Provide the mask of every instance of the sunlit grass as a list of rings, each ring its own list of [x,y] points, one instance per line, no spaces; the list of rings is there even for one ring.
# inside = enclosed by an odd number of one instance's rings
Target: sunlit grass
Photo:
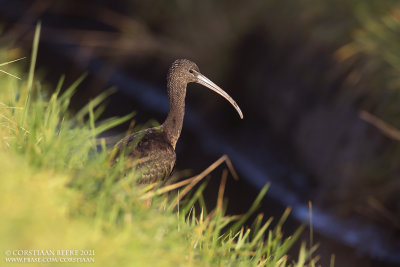
[[[13,63],[19,61],[26,58],[23,58],[25,57],[21,58],[10,61],[2,63],[0,63],[0,67]],[[21,78],[4,70],[2,69],[0,69],[0,73],[1,72],[7,75],[15,78],[21,80]]]
[[[52,94],[44,92],[34,78],[35,60],[38,49],[40,26],[37,26],[27,83],[9,77],[1,80],[0,106],[0,212],[3,217],[0,221],[0,251],[51,249],[93,250],[96,264],[103,266],[294,266],[314,266],[317,259],[312,256],[316,246],[308,249],[302,244],[298,259],[289,259],[287,253],[303,229],[299,229],[290,237],[284,239],[283,224],[290,213],[288,208],[274,228],[270,227],[272,220],[259,215],[252,224],[248,220],[251,214],[255,212],[268,190],[268,186],[263,188],[246,214],[239,216],[225,215],[226,205],[221,201],[215,209],[208,212],[204,204],[203,192],[206,182],[179,201],[178,209],[168,210],[178,193],[154,195],[150,208],[141,200],[143,189],[134,182],[137,178],[135,172],[125,173],[123,158],[111,166],[109,160],[109,151],[104,140],[97,140],[99,134],[130,119],[132,114],[119,118],[112,118],[102,122],[96,122],[103,108],[100,103],[112,92],[107,91],[93,100],[73,116],[68,111],[70,100],[84,76],[67,87],[63,76]],[[30,263],[30,267],[41,263]]]

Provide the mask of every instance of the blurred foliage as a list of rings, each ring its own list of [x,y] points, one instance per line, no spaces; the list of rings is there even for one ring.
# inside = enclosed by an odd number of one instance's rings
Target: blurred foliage
[[[337,53],[338,60],[349,60],[358,61],[350,76],[352,85],[363,87],[361,93],[367,98],[365,105],[367,109],[371,109],[377,114],[396,126],[400,127],[400,110],[398,104],[400,100],[400,60],[399,41],[398,37],[400,33],[400,5],[396,3],[382,15],[376,14],[375,10],[365,8],[359,11],[357,16],[361,26],[353,32],[353,41],[341,48]]]
[[[346,66],[350,66],[350,71],[346,81],[351,95],[358,103],[359,107],[368,110],[399,130],[400,128],[400,40],[400,4],[396,1],[368,1],[359,4],[355,14],[359,26],[351,32],[352,40],[336,51],[335,58]],[[395,228],[399,230],[400,214],[399,198],[397,193],[400,187],[398,176],[399,170],[400,146],[393,142],[389,143],[384,153],[376,155],[376,159],[367,166],[365,166],[362,174],[365,178],[363,184],[360,185],[361,191],[367,200],[362,199],[360,207],[365,208],[365,203],[369,202],[371,198],[375,198],[384,205],[376,208],[379,214],[373,212],[370,216],[376,219],[382,216],[387,218]]]

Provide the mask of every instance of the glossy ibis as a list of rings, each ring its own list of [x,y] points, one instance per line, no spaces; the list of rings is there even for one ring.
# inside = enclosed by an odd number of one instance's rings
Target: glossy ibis
[[[242,119],[243,115],[239,107],[236,103],[227,93],[199,72],[199,69],[194,62],[184,59],[179,59],[174,61],[168,72],[167,82],[167,86],[170,105],[170,111],[165,121],[161,126],[147,129],[130,135],[119,141],[115,146],[116,155],[122,152],[128,157],[128,165],[135,164],[135,169],[140,172],[140,176],[139,183],[149,183],[157,181],[164,180],[169,177],[175,164],[176,158],[175,147],[181,133],[185,109],[185,100],[187,84],[193,82],[198,83],[208,88],[221,95],[232,104],[239,114]]]

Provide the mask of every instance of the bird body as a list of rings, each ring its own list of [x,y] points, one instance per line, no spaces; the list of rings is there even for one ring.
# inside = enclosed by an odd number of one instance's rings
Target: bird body
[[[118,154],[123,153],[129,158],[128,162],[130,166],[135,166],[135,170],[139,172],[140,176],[139,183],[148,183],[163,180],[169,177],[174,167],[176,159],[175,148],[181,133],[183,123],[185,108],[185,101],[187,84],[191,82],[196,82],[201,84],[216,92],[225,98],[235,107],[241,118],[243,118],[242,112],[234,100],[224,91],[200,73],[196,64],[186,59],[179,59],[174,62],[170,68],[167,78],[167,86],[170,105],[170,110],[166,119],[161,126],[147,129],[130,135],[124,138],[115,145]]]
[[[140,178],[138,182],[141,183],[148,183],[156,181],[163,180],[171,174],[176,160],[176,156],[174,148],[168,140],[162,126],[151,128],[135,133],[124,138],[116,144],[119,150],[124,150],[124,152],[127,156],[127,163],[129,167],[135,166],[135,168],[139,173]]]

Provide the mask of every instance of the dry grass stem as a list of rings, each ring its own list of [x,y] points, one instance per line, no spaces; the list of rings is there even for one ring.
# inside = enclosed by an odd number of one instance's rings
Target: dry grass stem
[[[389,124],[384,121],[376,116],[362,109],[359,113],[360,118],[376,127],[377,128],[385,135],[390,138],[395,140],[400,141],[400,130]]]
[[[221,157],[202,172],[198,175],[194,177],[193,177],[191,182],[180,194],[173,202],[169,208],[173,209],[182,198],[200,181],[203,179],[214,170],[224,162],[226,162],[227,165],[232,175],[235,179],[238,179],[238,176],[236,172],[233,167],[232,163],[227,155],[224,155]]]
[[[166,186],[159,189],[155,191],[149,192],[141,196],[140,195],[140,199],[145,199],[150,198],[156,195],[160,195],[176,189],[188,184],[192,182],[196,177],[197,176],[190,178],[189,178],[171,185]]]

